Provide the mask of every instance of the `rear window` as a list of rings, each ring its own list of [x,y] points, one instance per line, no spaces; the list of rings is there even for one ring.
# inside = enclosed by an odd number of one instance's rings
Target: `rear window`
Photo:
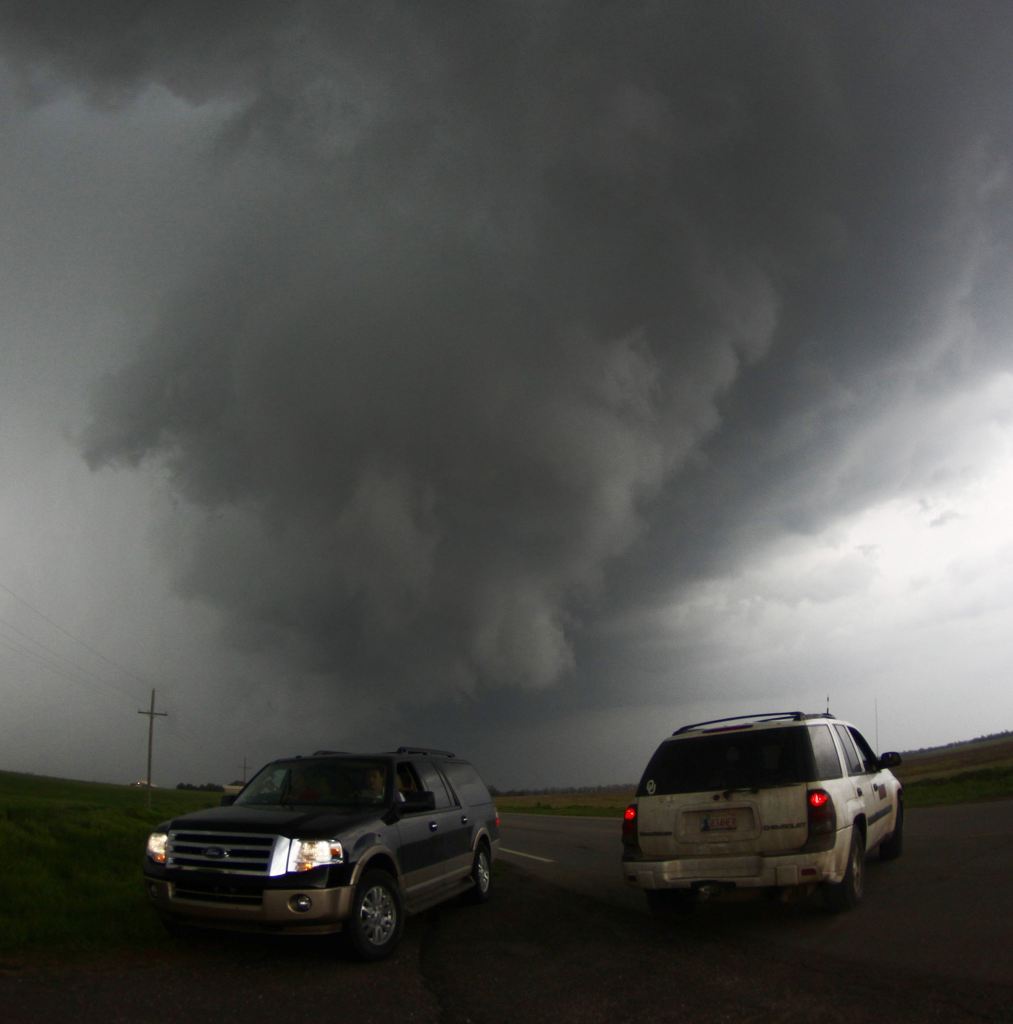
[[[848,768],[849,775],[861,775],[865,770],[863,762],[856,749],[850,734],[845,726],[836,724],[835,728],[837,732]]]
[[[817,725],[809,728],[815,766],[815,778],[823,780],[837,779],[842,777],[841,763],[828,725]]]
[[[435,800],[436,809],[448,808],[453,806],[453,802],[444,782],[441,776],[432,763],[424,761],[420,761],[415,764],[422,781],[423,789],[433,792]]]
[[[806,740],[808,730],[797,728],[731,732],[665,741],[651,759],[638,788],[638,796],[775,786],[804,782],[812,777],[811,755]]]
[[[456,761],[447,761],[442,763],[442,768],[463,805],[472,806],[490,803],[491,799],[488,791],[474,767],[468,763]]]

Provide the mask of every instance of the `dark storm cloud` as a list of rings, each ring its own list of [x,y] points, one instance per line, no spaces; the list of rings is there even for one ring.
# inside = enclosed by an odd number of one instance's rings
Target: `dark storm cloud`
[[[159,86],[195,106],[221,105],[219,129],[206,157],[221,204],[214,245],[193,251],[190,286],[166,297],[159,323],[131,360],[99,386],[82,450],[92,468],[162,460],[188,510],[177,529],[176,579],[182,592],[225,610],[237,644],[287,648],[315,670],[351,683],[388,680],[438,696],[510,684],[539,689],[582,672],[585,682],[617,662],[590,628],[604,608],[612,612],[727,560],[756,530],[809,529],[918,466],[909,446],[868,472],[855,448],[855,428],[907,396],[994,367],[1009,351],[995,342],[1007,301],[1009,108],[1009,16],[1003,7],[852,5],[582,5],[107,5],[4,4],[2,24],[23,91],[37,102],[71,89],[114,109]],[[972,303],[981,319],[963,331],[938,331]]]

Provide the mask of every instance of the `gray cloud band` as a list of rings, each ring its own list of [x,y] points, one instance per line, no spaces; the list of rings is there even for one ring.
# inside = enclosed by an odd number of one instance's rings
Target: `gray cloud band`
[[[989,8],[998,30],[985,45],[945,6],[916,19],[899,6],[867,24],[860,4],[845,13],[782,5],[732,13],[705,6],[513,5],[476,14],[468,5],[239,7],[187,19],[144,5],[103,22],[104,4],[90,5],[61,25],[41,5],[4,5],[2,17],[24,88],[38,100],[77,89],[99,104],[133,104],[157,86],[214,118],[203,162],[220,218],[206,247],[195,238],[183,287],[165,296],[156,327],[98,390],[80,448],[91,467],[163,461],[188,512],[166,522],[179,590],[225,611],[234,643],[284,648],[310,669],[348,683],[382,682],[435,698],[505,686],[544,689],[575,673],[595,679],[589,638],[603,619],[646,608],[766,534],[814,526],[903,477],[933,472],[906,448],[866,472],[848,460],[856,428],[961,377],[974,378],[1010,361],[995,331],[1007,310],[1009,112],[981,100],[1011,75],[999,40],[1010,35],[1009,13]],[[970,294],[979,313],[971,325],[959,316]]]

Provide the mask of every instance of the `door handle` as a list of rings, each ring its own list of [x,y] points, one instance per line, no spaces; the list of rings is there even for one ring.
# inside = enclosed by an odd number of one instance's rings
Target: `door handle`
[[[863,797],[863,791],[861,787],[856,787],[857,789],[857,795],[861,797],[862,795]]]
[[[466,825],[469,823],[469,819],[467,815],[462,815],[461,820],[462,825]]]
[[[429,821],[429,827],[430,831],[435,832],[438,830],[438,823],[435,821]]]

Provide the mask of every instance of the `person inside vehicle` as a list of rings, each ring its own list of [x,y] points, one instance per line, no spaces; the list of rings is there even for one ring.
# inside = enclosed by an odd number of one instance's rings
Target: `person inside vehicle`
[[[396,779],[397,798],[399,802],[404,802],[406,793],[418,792],[418,786],[412,770],[407,763],[397,765]]]
[[[321,768],[312,766],[304,769],[293,769],[291,776],[289,790],[289,798],[296,802],[325,802],[333,796],[333,783],[328,773]]]
[[[359,792],[359,798],[372,802],[378,801],[383,799],[386,787],[386,773],[380,765],[373,765],[366,770],[362,787]]]

